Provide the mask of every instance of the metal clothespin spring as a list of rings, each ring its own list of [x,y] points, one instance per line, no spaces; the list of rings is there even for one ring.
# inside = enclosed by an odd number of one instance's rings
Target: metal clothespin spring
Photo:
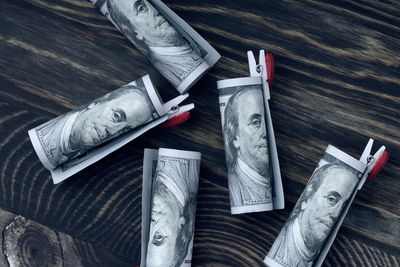
[[[169,112],[168,110],[168,114],[170,115],[175,113],[179,111],[179,106],[172,106],[170,110]]]
[[[368,166],[374,162],[375,158],[371,155],[370,154],[367,158],[367,166]]]
[[[256,67],[257,74],[258,72],[261,76],[263,70],[263,66],[260,64],[259,63]]]

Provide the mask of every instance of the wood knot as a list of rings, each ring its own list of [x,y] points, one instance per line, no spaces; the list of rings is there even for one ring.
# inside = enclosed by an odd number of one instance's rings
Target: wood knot
[[[34,267],[39,266],[43,267],[50,266],[62,266],[63,259],[62,256],[61,246],[56,233],[52,230],[20,216],[18,216],[5,228],[4,235],[4,240],[3,249],[10,267]]]

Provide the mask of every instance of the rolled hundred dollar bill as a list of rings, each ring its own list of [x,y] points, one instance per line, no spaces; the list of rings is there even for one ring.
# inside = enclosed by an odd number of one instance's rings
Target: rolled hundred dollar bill
[[[105,156],[138,136],[144,132],[167,119],[166,112],[163,107],[163,103],[152,83],[148,75],[141,78],[103,96],[96,99],[89,103],[49,121],[29,131],[29,137],[38,156],[43,165],[52,172],[53,180],[57,183]]]
[[[336,235],[339,226],[345,214],[343,211],[348,208],[357,191],[357,186],[367,169],[367,165],[334,147],[329,145],[285,224],[270,250],[264,261],[268,265],[273,267],[277,266],[282,267],[301,266],[320,266],[326,255]]]
[[[228,172],[228,179],[231,209],[232,214],[266,211],[276,208],[283,208],[283,191],[275,189],[279,183],[281,186],[279,167],[275,148],[275,153],[273,159],[271,156],[271,142],[275,146],[272,125],[268,107],[263,97],[263,90],[261,77],[257,76],[224,80],[217,82],[221,115],[222,129],[224,139],[226,160]],[[273,166],[278,166],[274,173]],[[274,207],[274,202],[279,203]],[[274,182],[275,177],[277,181]]]
[[[164,4],[158,0],[89,0],[95,4],[104,15],[140,50],[163,76],[181,93],[185,92],[209,69],[217,62],[220,57],[216,50],[186,23]]]
[[[160,148],[159,150],[145,149],[144,158],[142,196],[142,239],[141,262],[141,267],[150,267],[161,266],[166,267],[191,266],[197,196],[201,154],[197,152]]]

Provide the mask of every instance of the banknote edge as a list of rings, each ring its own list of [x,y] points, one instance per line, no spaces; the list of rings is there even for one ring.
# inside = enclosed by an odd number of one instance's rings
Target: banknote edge
[[[270,211],[274,209],[273,204],[273,202],[265,204],[249,205],[245,205],[237,207],[232,207],[231,205],[231,213],[232,215],[248,213],[259,212]]]
[[[45,168],[49,170],[56,168],[56,167],[51,164],[48,160],[47,156],[44,151],[36,132],[35,128],[28,130],[28,134],[32,145],[39,159]]]
[[[286,267],[288,266],[283,265],[271,258],[270,257],[266,256],[264,260],[264,263],[271,267]]]
[[[255,85],[262,84],[262,81],[260,76],[255,76],[257,77],[244,77],[236,78],[221,80],[217,81],[217,88],[220,89],[230,87],[240,86],[249,85]]]
[[[365,171],[366,165],[348,154],[342,151],[331,145],[328,145],[328,146],[325,152],[331,155],[340,160],[361,173],[362,173]]]
[[[201,153],[196,151],[179,150],[175,149],[164,148],[160,148],[159,151],[159,158],[160,156],[175,157],[189,159],[197,160],[201,160]]]
[[[185,257],[184,261],[189,260],[190,260],[190,263],[187,263],[183,262],[181,266],[182,267],[190,267],[193,259],[193,251],[194,239],[195,227],[191,238],[191,239],[186,256]],[[197,199],[196,201],[196,207],[197,205]],[[195,224],[195,218],[193,223]]]
[[[201,79],[210,68],[209,64],[205,61],[204,61],[191,72],[188,76],[184,78],[180,84],[177,87],[178,92],[182,94],[186,93],[199,79]]]
[[[272,117],[269,105],[269,101],[264,99],[266,112],[266,122],[268,134],[269,144],[269,148],[271,159],[272,177],[273,175],[274,183],[275,197],[273,197],[273,202],[274,210],[284,209],[285,203],[284,199],[285,199],[282,182],[282,178],[280,168],[279,159],[274,131],[272,120]]]
[[[151,208],[151,189],[152,191],[151,184],[152,174],[152,160],[158,160],[158,149],[154,149],[144,148],[143,165],[142,188],[142,210],[141,241],[141,255],[140,266],[145,267],[146,265],[147,247],[149,238],[148,238],[150,226]],[[144,222],[147,225],[144,228]],[[151,162],[147,162],[150,158]]]
[[[151,80],[150,76],[147,74],[140,79],[142,79],[149,97],[159,116],[161,117],[166,114],[166,112],[163,106],[164,103],[163,102],[157,90]]]

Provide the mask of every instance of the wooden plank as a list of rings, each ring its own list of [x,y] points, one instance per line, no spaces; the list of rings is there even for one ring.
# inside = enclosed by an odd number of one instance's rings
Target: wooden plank
[[[149,73],[164,99],[168,100],[178,94],[136,49],[88,2],[75,0],[30,0],[16,1],[6,0],[0,2],[0,169],[0,207],[59,232],[66,234],[85,243],[81,251],[89,260],[83,266],[90,266],[99,256],[91,256],[91,246],[107,251],[111,264],[117,257],[130,264],[140,264],[141,180],[143,149],[147,147],[166,147],[201,151],[202,155],[193,262],[197,266],[263,266],[262,261],[288,216],[327,145],[332,144],[357,157],[370,136],[376,140],[376,146],[386,145],[391,155],[388,164],[375,180],[367,183],[359,193],[325,261],[325,265],[396,266],[400,264],[400,201],[398,195],[400,184],[398,177],[400,157],[399,120],[400,94],[397,89],[400,83],[399,72],[400,6],[397,2],[359,1],[261,1],[185,1],[169,0],[165,2],[214,46],[224,57],[190,91],[190,101],[197,105],[190,121],[170,129],[155,129],[66,181],[55,186],[33,150],[27,135],[28,130],[54,117]],[[230,215],[223,144],[215,80],[248,76],[246,50],[265,49],[275,55],[275,77],[270,104],[275,131],[286,199],[286,210],[235,216]],[[80,241],[74,241],[79,248]]]
[[[131,266],[128,261],[123,261],[117,258],[113,258],[106,250],[96,248],[84,242],[74,239],[70,236],[53,230],[47,227],[25,218],[0,209],[0,227],[2,234],[0,238],[2,249],[0,253],[0,262],[1,266],[61,266],[69,267],[92,266]]]

